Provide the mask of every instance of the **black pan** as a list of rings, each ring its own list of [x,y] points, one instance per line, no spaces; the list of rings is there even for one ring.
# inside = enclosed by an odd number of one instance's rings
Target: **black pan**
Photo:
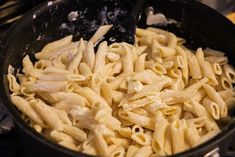
[[[100,25],[110,23],[115,24],[126,16],[133,5],[135,0],[57,0],[52,3],[48,2],[42,4],[33,9],[29,12],[16,24],[10,28],[1,46],[0,60],[2,65],[1,67],[0,90],[5,106],[16,123],[21,145],[23,149],[28,156],[66,157],[85,157],[86,155],[66,149],[48,140],[41,135],[37,133],[22,120],[20,114],[10,100],[10,94],[6,77],[9,64],[16,68],[20,69],[23,56],[29,54],[33,58],[34,52],[38,51],[47,43],[63,37],[70,34],[74,34],[74,40],[83,37],[88,40],[91,36]],[[230,64],[235,65],[235,29],[234,25],[221,15],[208,7],[194,0],[146,0],[146,7],[152,6],[156,11],[164,14],[167,18],[174,19],[177,23],[162,26],[154,25],[170,31],[187,40],[187,46],[194,49],[200,46],[205,47],[209,47],[224,51],[229,58]],[[223,157],[228,145],[235,135],[235,124],[233,120],[224,126],[221,133],[212,139],[197,147],[176,155],[183,157],[190,156],[201,157],[215,149]],[[76,21],[69,21],[67,16],[72,11],[77,11],[80,15]],[[143,12],[140,20],[138,26],[144,28],[146,27],[145,20],[145,13]],[[235,114],[231,112],[232,118]],[[102,14],[99,13],[102,9]]]

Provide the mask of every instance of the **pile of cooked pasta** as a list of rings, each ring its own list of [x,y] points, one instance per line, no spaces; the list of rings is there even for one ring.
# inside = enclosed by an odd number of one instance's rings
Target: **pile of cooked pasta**
[[[23,67],[22,72],[15,75],[14,68],[10,66],[8,74],[9,88],[12,92],[11,99],[13,103],[22,113],[22,117],[38,132],[55,142],[70,149],[88,154],[106,157],[146,157],[165,156],[181,152],[196,146],[208,140],[220,132],[217,121],[228,116],[228,109],[232,107],[235,98],[232,83],[235,83],[235,73],[233,69],[228,63],[228,58],[220,51],[198,48],[195,52],[183,46],[184,40],[169,32],[155,28],[137,29],[135,45],[131,45],[127,43],[114,43],[108,46],[106,42],[99,43],[96,54],[94,49],[93,40],[87,41],[81,40],[73,43],[71,36],[49,43],[39,52],[35,54],[37,60],[34,64],[26,54],[22,62]]]

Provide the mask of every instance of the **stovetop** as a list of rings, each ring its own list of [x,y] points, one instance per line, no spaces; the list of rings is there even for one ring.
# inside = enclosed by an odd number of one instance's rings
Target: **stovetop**
[[[0,44],[1,42],[3,37],[11,25],[22,17],[23,14],[32,8],[36,5],[46,0],[0,0]],[[24,155],[20,148],[17,137],[16,129],[14,128],[14,124],[11,119],[7,114],[2,105],[1,100],[0,101],[0,156],[3,157],[24,157]],[[235,11],[235,0],[199,0],[202,2],[210,6],[225,15],[231,12],[231,11]],[[226,157],[235,157],[235,140],[233,144],[232,142],[229,149],[226,153]]]

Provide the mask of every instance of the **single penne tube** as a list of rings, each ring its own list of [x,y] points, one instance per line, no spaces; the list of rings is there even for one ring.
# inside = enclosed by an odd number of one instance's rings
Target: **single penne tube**
[[[67,70],[70,72],[75,72],[77,69],[82,59],[83,52],[85,48],[85,44],[82,38],[81,38],[79,42],[78,50],[76,54],[69,65],[68,64]]]
[[[123,73],[130,73],[134,72],[134,61],[132,57],[132,51],[129,47],[125,46],[123,46],[124,50],[125,50],[125,54],[122,58],[122,61]]]
[[[64,127],[63,128],[63,124],[62,122],[57,115],[51,108],[50,106],[49,106],[39,99],[36,99],[30,102],[30,103],[34,109],[42,118],[51,128],[56,130],[58,131],[62,131]]]
[[[75,55],[78,50],[78,42],[72,42],[68,44],[67,44],[50,51],[51,52],[42,52],[44,51],[35,54],[35,57],[38,59],[44,59],[49,60],[57,58],[63,56],[71,55]]]
[[[57,141],[55,142],[67,141],[71,143],[74,143],[75,141],[75,139],[69,135],[59,131],[53,130],[50,132],[50,137],[54,139],[53,140]]]
[[[172,48],[176,48],[177,44],[177,37],[172,33],[168,33],[168,47]]]
[[[57,102],[61,102],[66,104],[79,106],[82,107],[86,107],[84,106],[88,105],[88,101],[82,96],[76,93],[70,92],[64,92],[60,91],[58,92],[54,92],[50,94],[56,101]]]
[[[187,86],[189,77],[188,63],[187,56],[187,52],[180,47],[178,46],[176,49],[178,53],[182,56],[183,60],[182,58],[183,62],[182,61],[183,64],[181,70],[182,70],[182,74],[184,81]]]
[[[208,78],[202,78],[202,79],[191,85],[186,88],[185,90],[196,90],[196,91],[203,87],[203,85],[207,83],[209,80]]]
[[[52,67],[47,67],[47,68],[43,70],[42,74],[46,74],[57,73],[66,74],[70,73],[70,72],[64,69],[56,68],[58,67],[50,66]]]
[[[108,49],[106,40],[105,42],[100,43],[96,54],[94,67],[93,69],[93,73],[97,73],[102,74],[103,70],[105,66],[105,60]]]
[[[190,90],[176,91],[170,90],[166,90],[162,92],[161,91],[160,98],[161,98],[163,102],[167,103],[169,105],[180,103],[190,100],[196,92],[195,90]]]
[[[172,146],[174,155],[176,153],[177,153],[181,152],[187,149],[188,149],[188,145],[186,144],[185,137],[185,132],[183,126],[182,121],[178,120],[175,120],[170,126],[171,130],[172,140]]]
[[[211,65],[213,72],[217,75],[221,75],[222,74],[222,70],[220,65],[217,63],[212,63]]]
[[[99,154],[100,155],[104,157],[108,157],[108,147],[107,143],[104,138],[103,136],[99,131],[95,130],[94,133],[94,139],[95,145]]]
[[[85,50],[83,52],[83,58],[84,60],[90,68],[92,71],[95,63],[95,55],[93,42],[89,41],[86,45]]]
[[[16,96],[12,95],[11,98],[12,102],[18,109],[29,117],[37,124],[41,126],[44,126],[43,118],[41,118],[41,117],[34,109],[29,102],[19,96]]]
[[[170,77],[165,77],[154,83],[153,84],[145,85],[140,92],[134,94],[130,99],[130,100],[134,101],[132,100],[136,100],[151,94],[152,93],[154,93],[155,94],[160,92],[164,87],[165,86],[166,86],[172,82],[172,79],[168,78]]]
[[[205,97],[202,102],[203,105],[211,115],[214,119],[218,120],[220,117],[220,110],[219,105],[212,101],[210,98],[206,97]]]
[[[78,74],[70,74],[52,73],[53,74],[42,75],[39,77],[38,78],[39,80],[46,81],[73,81],[77,82],[86,80],[86,77],[82,75]]]
[[[72,40],[72,35],[68,35],[70,36],[67,36],[61,39],[50,43],[45,46],[44,47],[41,52],[35,54],[35,55],[37,59],[41,59],[41,54],[46,53],[52,52],[51,51],[63,46],[66,45],[70,44]]]
[[[235,83],[235,72],[233,68],[227,64],[226,64],[223,66],[225,75],[231,83]]]
[[[120,113],[119,114],[120,117],[133,123],[141,126],[146,128],[150,130],[154,130],[154,120],[149,117],[144,116],[137,114],[133,112],[127,111],[126,113],[125,111]],[[123,114],[125,115],[122,115]]]
[[[22,61],[23,69],[29,69],[34,68],[33,64],[28,55],[26,55],[23,59]]]
[[[226,76],[222,74],[220,78],[221,87],[224,89],[233,89],[232,81],[231,83],[230,81]]]
[[[155,153],[156,152],[164,152],[164,148],[166,135],[166,130],[169,124],[167,120],[166,120],[163,115],[159,110],[156,115],[156,120],[155,127],[153,135],[152,143],[152,147]]]
[[[129,111],[135,109],[146,106],[147,105],[154,102],[154,100],[149,100],[149,98],[141,98],[143,99],[139,99],[127,104],[127,103],[122,105],[122,106],[125,111]]]
[[[22,89],[21,88],[19,84],[16,80],[16,77],[13,75],[12,74],[8,74],[7,77],[8,82],[10,91],[13,92],[18,92]]]
[[[91,37],[89,41],[94,42],[92,43],[97,43],[95,42],[99,41],[99,39],[105,35],[112,27],[114,25],[102,25],[104,26],[100,26],[93,36]]]
[[[112,93],[112,88],[111,87],[108,83],[104,82],[106,83],[102,83],[101,86],[101,91],[103,96],[107,103],[111,106],[112,104],[112,96],[113,98]]]
[[[203,55],[203,51],[200,47],[196,52],[196,56],[202,71],[203,76],[208,78],[209,80],[209,84],[214,85],[218,85],[218,82],[213,71],[211,67],[211,64],[209,62],[205,61],[204,54]]]
[[[38,81],[40,80],[37,81],[33,84],[29,85],[26,89],[26,91],[33,92],[54,92],[58,91],[62,89],[67,85],[67,81]]]
[[[187,57],[189,69],[191,75],[193,79],[201,79],[202,77],[202,73],[200,67],[200,66],[196,57],[193,53],[192,55],[188,55]]]
[[[132,129],[128,127],[123,128],[125,127],[121,128],[118,130],[117,130],[120,135],[125,138],[130,138],[130,137],[132,133]]]
[[[145,58],[146,60],[147,53],[143,53],[143,54],[139,56],[137,60],[135,62],[135,72],[140,72],[144,70],[145,70]]]
[[[212,49],[207,47],[204,51],[205,55],[208,56],[213,56],[222,57],[226,54],[225,53],[217,50]]]
[[[63,130],[61,130],[65,133],[66,133],[71,136],[78,140],[78,141],[83,142],[86,140],[87,136],[87,134],[82,130],[77,127],[75,127],[71,125],[65,124]]]
[[[205,84],[204,86],[203,84],[203,87],[205,90],[209,98],[214,101],[219,105],[220,109],[220,115],[222,118],[226,117],[228,113],[227,108],[227,107],[224,101],[220,95],[214,88],[209,85]]]
[[[172,147],[172,140],[171,135],[172,137],[171,133],[171,129],[169,124],[166,130],[166,136],[165,134],[166,139],[165,137],[164,151],[163,155],[172,155],[173,154],[172,150],[173,152]]]
[[[138,133],[134,133],[131,135],[131,139],[142,146],[150,145],[151,143],[151,136],[150,136],[146,133],[140,132],[136,132]]]

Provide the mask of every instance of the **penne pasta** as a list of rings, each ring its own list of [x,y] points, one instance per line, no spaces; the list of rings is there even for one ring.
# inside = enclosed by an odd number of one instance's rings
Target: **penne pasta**
[[[92,41],[89,41],[86,46],[84,51],[83,52],[84,60],[88,66],[89,66],[92,71],[95,63],[95,55],[93,43]]]
[[[93,73],[97,73],[102,74],[102,72],[105,66],[105,62],[106,54],[108,49],[107,44],[107,42],[102,42],[99,46],[98,50],[96,54],[94,67],[93,72]]]
[[[184,46],[185,40],[170,32],[157,28],[150,27],[146,29],[137,28],[134,45],[124,42],[108,44],[107,40],[100,43],[105,34],[111,29],[113,25],[102,25],[89,40],[72,41],[72,36],[67,36],[59,40],[49,43],[39,52],[35,54],[35,59],[31,56],[25,55],[22,61],[22,69],[15,69],[9,64],[7,78],[12,102],[21,113],[22,119],[37,132],[43,135],[50,140],[66,148],[89,155],[107,157],[148,157],[169,156],[182,152],[198,145],[214,137],[223,129],[219,122],[230,119],[229,114],[235,103],[235,93],[233,87],[235,80],[235,73],[233,67],[228,64],[228,59],[224,53],[216,50],[199,48],[195,51]]]

